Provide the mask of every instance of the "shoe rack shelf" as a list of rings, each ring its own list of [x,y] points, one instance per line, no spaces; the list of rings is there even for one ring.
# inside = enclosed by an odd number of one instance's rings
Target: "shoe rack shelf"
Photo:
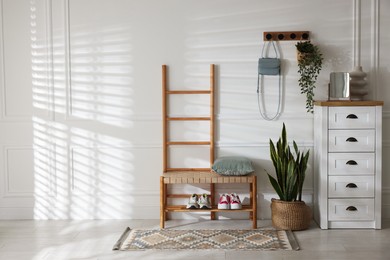
[[[252,212],[253,210],[253,208],[249,205],[242,205],[242,209],[219,209],[215,206],[210,209],[188,209],[187,210],[186,205],[172,205],[166,207],[166,212]]]
[[[257,229],[257,177],[254,175],[235,177],[223,177],[211,171],[195,172],[187,172],[168,172],[164,174],[160,178],[160,227],[165,228],[165,221],[168,220],[168,212],[210,212],[210,220],[216,220],[216,213],[221,212],[249,212],[249,218],[252,222],[252,228]],[[168,193],[168,185],[173,185],[177,184],[191,184],[195,186],[202,184],[203,187],[205,183],[209,185],[209,193],[212,209],[187,209],[185,205],[174,205],[173,202],[176,199],[186,199],[190,198],[191,194],[172,194]],[[238,183],[244,183],[249,185],[249,205],[242,205],[242,209],[218,209],[216,199],[215,185],[237,184]]]
[[[214,142],[215,109],[214,105],[215,95],[215,64],[210,64],[210,90],[168,90],[168,65],[162,65],[162,83],[163,145],[163,173],[160,177],[160,228],[165,228],[165,221],[168,220],[168,213],[173,212],[210,212],[210,219],[215,221],[217,212],[248,212],[253,228],[257,229],[257,179],[255,175],[239,176],[221,176],[211,171],[211,167],[214,161]],[[210,115],[207,117],[172,117],[168,116],[169,98],[172,95],[210,95]],[[170,147],[179,145],[198,145],[209,146],[210,168],[175,168],[169,166]],[[191,194],[172,194],[168,193],[168,185],[175,185],[177,184],[184,184],[201,185],[208,184],[210,200],[212,209],[187,209],[185,205],[173,205],[174,199],[190,198]],[[169,124],[173,121],[210,121],[210,136],[209,140],[201,141],[173,141],[169,140]],[[215,185],[235,184],[244,183],[249,185],[249,205],[242,205],[242,209],[218,209],[216,203],[216,198]]]

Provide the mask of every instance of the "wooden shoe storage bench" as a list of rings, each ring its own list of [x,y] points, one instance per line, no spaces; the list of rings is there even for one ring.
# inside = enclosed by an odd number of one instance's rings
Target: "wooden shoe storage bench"
[[[252,219],[252,227],[257,229],[257,180],[255,175],[237,176],[222,176],[211,171],[211,167],[214,161],[215,150],[214,141],[215,109],[214,101],[215,99],[215,64],[210,64],[210,90],[168,90],[168,69],[167,65],[162,65],[162,88],[163,142],[163,173],[160,179],[160,228],[164,228],[169,212],[210,212],[210,219],[215,221],[217,212],[248,212],[250,221]],[[169,147],[179,145],[198,145],[209,146],[210,156],[210,168],[174,168],[169,166]],[[210,115],[207,117],[170,117],[168,111],[170,95],[210,95]],[[233,184],[234,183],[244,183],[249,185],[249,193],[250,201],[249,205],[243,205],[242,209],[234,210],[218,209],[216,201],[216,196],[215,185]],[[210,121],[210,139],[206,141],[175,141],[169,140],[170,121]],[[177,184],[185,184],[209,186],[209,193],[212,209],[187,209],[185,205],[176,205],[172,203],[176,199],[188,199],[192,194],[176,194],[168,193],[168,185],[174,185]]]

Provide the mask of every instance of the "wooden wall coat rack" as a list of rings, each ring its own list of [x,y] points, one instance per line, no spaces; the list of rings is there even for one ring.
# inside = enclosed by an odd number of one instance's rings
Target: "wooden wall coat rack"
[[[286,32],[264,32],[263,35],[263,41],[306,41],[310,39],[310,35],[309,31],[290,31]]]

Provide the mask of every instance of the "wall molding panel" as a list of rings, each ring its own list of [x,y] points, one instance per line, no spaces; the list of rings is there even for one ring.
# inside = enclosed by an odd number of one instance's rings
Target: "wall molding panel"
[[[49,154],[53,149],[40,147],[26,146],[4,146],[3,151],[4,171],[5,175],[4,184],[2,188],[3,192],[3,198],[7,198],[28,197],[33,198],[42,184],[45,188],[40,190],[45,196],[55,197],[56,192],[55,181],[56,178],[55,171],[52,160],[48,160],[53,156]],[[26,179],[32,182],[30,183],[23,183],[22,186],[16,186],[21,180],[25,181]],[[28,169],[25,164],[29,165],[30,162],[32,169]],[[26,157],[26,153],[31,153],[31,158]],[[23,164],[19,163],[23,160]],[[46,161],[43,159],[49,159]]]
[[[3,161],[5,162],[4,166],[5,170],[4,169],[5,177],[5,181],[3,186],[4,194],[3,198],[12,197],[32,197],[34,196],[33,183],[30,183],[30,187],[28,188],[32,189],[28,191],[26,190],[21,190],[17,191],[13,188],[11,184],[12,180],[11,171],[10,152],[13,151],[33,151],[32,147],[4,147],[4,157]],[[16,165],[19,162],[15,162]]]
[[[9,43],[7,48],[5,31],[9,34],[13,34],[15,29],[10,23],[8,26],[5,18],[4,8],[11,3],[19,6],[13,8],[17,8],[21,9],[21,3],[10,1],[6,5],[4,0],[2,0],[0,9],[1,21],[0,50],[1,66],[1,82],[0,89],[2,102],[1,115],[1,119],[6,122],[21,122],[31,120],[31,116],[35,115],[49,120],[53,112],[50,106],[52,103],[53,87],[50,83],[50,64],[52,64],[52,58],[50,54],[51,22],[50,0],[40,0],[28,2],[30,15],[29,14],[30,21],[20,21],[19,29],[23,25],[29,25],[30,52],[25,49],[26,41],[16,44]],[[25,59],[20,56],[19,52],[22,53],[30,53],[31,58],[27,59],[27,64],[31,64],[31,74],[18,77],[21,78],[27,78],[31,77],[32,82],[26,86],[26,90],[32,85],[32,93],[31,106],[33,109],[26,108],[31,104],[26,104],[26,98],[22,95],[20,100],[10,99],[11,94],[6,90],[21,86],[13,86],[6,82],[14,78],[15,68],[11,68],[10,63],[14,63]],[[10,107],[10,102],[20,103],[21,106],[26,106],[23,109],[24,113],[20,114],[19,112],[13,113]],[[6,54],[12,55],[8,53],[14,53],[10,62],[6,60]],[[6,30],[7,26],[13,27],[12,29]],[[25,67],[26,61],[21,62]],[[9,75],[6,75],[9,67]],[[18,83],[12,83],[19,85],[21,81]],[[17,95],[12,94],[13,98]],[[25,32],[28,29],[24,28]]]
[[[3,10],[3,0],[0,0],[0,17],[1,15],[0,24],[0,97],[2,101],[0,117],[0,120],[4,120],[6,108],[5,89],[5,68],[4,47],[4,26],[3,15],[4,17]]]
[[[379,72],[378,74],[380,63],[380,50],[379,46],[380,42],[379,40],[380,38],[379,21],[380,17],[379,10],[379,0],[372,0],[371,5],[372,14],[371,15],[371,32],[372,30],[371,44],[372,48],[371,49],[371,66],[373,76],[370,80],[371,89],[374,93],[373,92],[373,97],[377,100],[382,100],[382,97],[378,96],[378,90],[377,92],[378,84]]]
[[[71,54],[70,31],[70,0],[64,0],[64,23],[65,27],[64,30],[65,40],[64,44],[65,58],[65,76],[66,98],[66,105],[65,103],[66,109],[66,119],[71,119],[72,109],[71,111],[72,105],[71,101],[72,91],[72,81],[71,62],[72,62],[71,58]]]

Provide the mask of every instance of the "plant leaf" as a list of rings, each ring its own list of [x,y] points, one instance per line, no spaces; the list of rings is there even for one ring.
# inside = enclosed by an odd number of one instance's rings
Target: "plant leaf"
[[[285,196],[284,198],[284,193],[282,191],[280,186],[279,185],[279,184],[274,177],[273,177],[269,174],[267,174],[271,184],[275,190],[278,195],[281,201],[282,200],[286,200]]]

